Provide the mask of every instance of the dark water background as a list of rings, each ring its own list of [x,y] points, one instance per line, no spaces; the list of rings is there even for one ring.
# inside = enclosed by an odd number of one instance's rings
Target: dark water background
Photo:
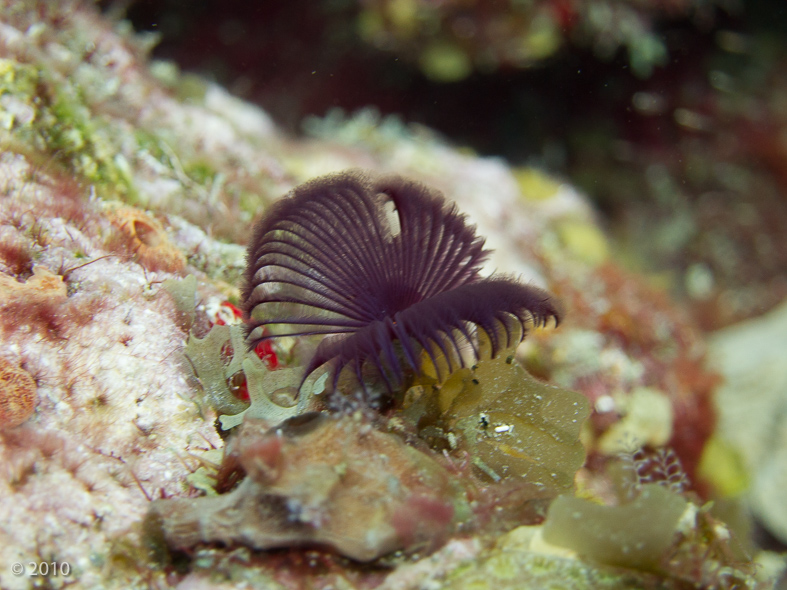
[[[152,31],[161,36],[152,56],[176,62],[182,70],[213,79],[238,96],[263,106],[283,129],[298,135],[307,115],[323,116],[336,106],[348,113],[367,106],[437,130],[450,141],[484,155],[502,156],[515,166],[532,165],[564,178],[587,193],[595,203],[610,237],[633,268],[666,277],[665,285],[694,308],[701,326],[711,330],[765,312],[787,296],[787,247],[782,237],[787,218],[787,4],[782,0],[700,2],[696,0],[609,2],[634,10],[645,30],[666,49],[663,60],[637,67],[634,44],[600,51],[605,35],[591,35],[578,8],[605,5],[597,0],[542,0],[524,5],[547,7],[561,42],[547,57],[520,64],[477,65],[484,47],[469,51],[476,65],[449,82],[425,74],[419,60],[432,39],[458,39],[447,22],[461,22],[472,30],[492,14],[505,17],[515,3],[494,0],[466,2],[458,20],[454,2],[432,3],[445,26],[399,41],[361,38],[362,13],[382,14],[386,7],[419,4],[417,0],[294,0],[287,2],[140,0],[127,3],[125,13],[138,31]],[[489,46],[502,45],[511,39],[492,39]],[[117,3],[103,2],[104,10],[117,9]],[[623,27],[612,23],[609,35]]]

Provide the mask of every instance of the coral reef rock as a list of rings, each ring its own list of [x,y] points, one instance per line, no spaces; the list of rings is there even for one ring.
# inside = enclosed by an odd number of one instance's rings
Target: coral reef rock
[[[236,453],[247,476],[233,491],[217,497],[179,498],[154,501],[148,516],[148,531],[155,537],[160,530],[170,548],[187,548],[203,542],[241,543],[260,549],[306,545],[327,546],[345,556],[361,561],[372,560],[397,550],[417,550],[435,546],[455,530],[461,518],[470,514],[468,501],[462,489],[453,483],[445,467],[427,455],[407,445],[397,436],[379,432],[363,422],[350,417],[335,419],[324,414],[310,413],[291,419],[264,433],[253,420],[246,421]]]

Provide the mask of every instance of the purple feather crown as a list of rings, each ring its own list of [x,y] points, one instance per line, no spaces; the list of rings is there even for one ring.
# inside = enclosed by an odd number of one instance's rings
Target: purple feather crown
[[[486,333],[493,356],[526,338],[529,322],[538,327],[553,318],[557,326],[562,316],[559,303],[547,291],[503,277],[480,278],[479,271],[489,252],[483,249],[484,241],[440,192],[397,176],[372,177],[353,171],[320,177],[295,188],[289,195],[272,205],[256,226],[249,247],[242,306],[247,320],[247,343],[252,349],[264,340],[286,336],[325,335],[306,367],[302,383],[317,369],[329,362],[334,390],[343,369],[350,368],[363,386],[365,369],[375,369],[390,392],[405,384],[407,371],[421,372],[424,352],[439,371],[439,357],[443,356],[450,371],[465,364],[463,349],[469,349],[476,360],[481,357],[476,331]]]

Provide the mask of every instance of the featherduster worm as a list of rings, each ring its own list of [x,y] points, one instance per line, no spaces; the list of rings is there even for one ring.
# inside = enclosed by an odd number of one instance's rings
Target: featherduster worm
[[[529,321],[540,327],[553,317],[557,326],[561,318],[560,304],[544,290],[503,277],[480,278],[479,271],[489,252],[483,249],[484,239],[475,235],[475,228],[437,191],[397,176],[372,177],[352,171],[317,178],[294,189],[289,195],[271,206],[257,225],[250,241],[242,304],[247,321],[247,343],[252,349],[265,340],[284,336],[325,335],[305,369],[303,380],[324,364],[330,363],[334,389],[342,370],[349,366],[363,385],[364,368],[375,368],[390,392],[404,386],[406,370],[420,372],[424,352],[438,368],[438,357],[443,355],[450,371],[465,364],[462,348],[469,346],[476,360],[481,354],[475,332],[481,329],[489,340],[492,357],[525,338]]]

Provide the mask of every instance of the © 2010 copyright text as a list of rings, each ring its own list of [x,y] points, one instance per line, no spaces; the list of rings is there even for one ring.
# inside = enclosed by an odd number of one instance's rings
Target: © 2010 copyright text
[[[65,577],[71,575],[71,567],[69,563],[56,561],[46,562],[31,561],[29,562],[17,562],[11,565],[11,573],[16,576],[21,576],[26,575],[32,577],[48,577],[61,576]]]

